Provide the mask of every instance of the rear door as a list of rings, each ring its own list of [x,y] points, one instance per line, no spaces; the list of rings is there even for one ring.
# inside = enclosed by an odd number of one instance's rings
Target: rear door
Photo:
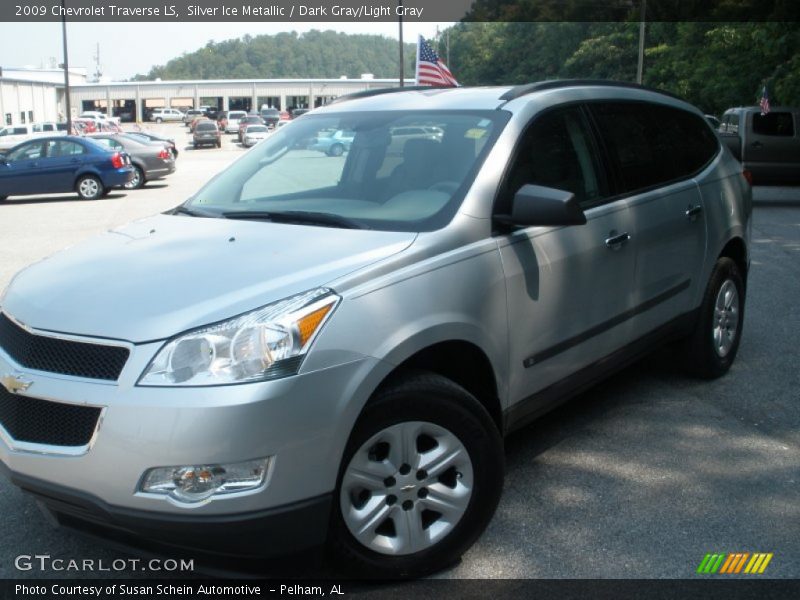
[[[41,162],[42,177],[49,191],[56,193],[73,191],[77,172],[84,162],[86,150],[81,144],[70,140],[47,140],[45,144],[46,156]]]
[[[631,317],[634,335],[638,338],[694,308],[706,282],[700,281],[706,250],[706,224],[702,199],[694,177],[706,167],[720,151],[719,140],[702,117],[670,106],[647,103],[619,102],[592,103],[591,110],[600,135],[603,139],[616,176],[617,192],[627,198],[637,234],[631,245],[635,253],[635,285]]]
[[[623,316],[631,308],[634,272],[634,253],[629,240],[635,239],[633,219],[625,199],[609,201],[606,177],[585,111],[578,105],[549,111],[534,118],[521,140],[494,210],[498,214],[508,214],[514,193],[524,184],[531,183],[574,192],[588,218],[586,225],[563,227],[527,227],[499,237],[498,242],[507,283],[510,342],[510,397],[513,405],[608,355],[629,340],[629,325]],[[514,408],[517,417],[539,410],[541,406],[526,402]]]
[[[776,109],[764,114],[754,111],[747,115],[748,134],[745,141],[745,167],[751,170],[756,178],[761,182],[770,183],[790,183],[800,180],[800,136],[798,136],[798,124],[792,111]]]

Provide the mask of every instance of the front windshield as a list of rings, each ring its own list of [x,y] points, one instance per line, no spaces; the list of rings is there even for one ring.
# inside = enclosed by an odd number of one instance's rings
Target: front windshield
[[[429,231],[442,227],[452,218],[483,160],[508,119],[508,113],[501,111],[407,111],[403,112],[374,112],[310,115],[278,130],[199,191],[186,205],[208,215],[248,218],[248,213],[268,219],[271,214],[302,213],[326,216],[327,223],[339,221],[366,228],[399,231]]]

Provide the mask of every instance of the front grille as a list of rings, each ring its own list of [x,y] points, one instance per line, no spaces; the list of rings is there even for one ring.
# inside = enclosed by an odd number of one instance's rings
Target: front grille
[[[15,441],[61,446],[83,446],[89,443],[94,433],[102,408],[54,402],[12,394],[0,385],[0,424]]]
[[[27,368],[60,374],[112,381],[118,378],[129,356],[129,349],[121,347],[73,341],[33,334],[16,324],[4,314],[0,313],[0,347],[17,363]]]

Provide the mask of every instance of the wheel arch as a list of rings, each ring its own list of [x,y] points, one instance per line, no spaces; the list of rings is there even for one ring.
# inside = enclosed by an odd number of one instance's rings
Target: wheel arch
[[[451,380],[472,394],[487,411],[500,432],[503,432],[503,413],[495,368],[482,348],[471,341],[460,339],[451,339],[430,344],[417,350],[395,365],[383,378],[370,396],[371,398],[382,388],[407,372],[422,370],[438,374]]]
[[[726,257],[732,259],[737,265],[746,284],[749,267],[749,258],[747,246],[743,238],[736,235],[727,242],[719,254],[718,258]]]

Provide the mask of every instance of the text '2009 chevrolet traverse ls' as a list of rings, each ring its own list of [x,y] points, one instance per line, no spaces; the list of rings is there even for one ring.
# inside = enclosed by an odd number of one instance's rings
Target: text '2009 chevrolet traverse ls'
[[[331,554],[358,574],[413,576],[443,567],[471,546],[493,515],[503,484],[503,435],[666,340],[684,340],[689,366],[703,377],[721,376],[732,365],[742,332],[752,194],[740,165],[720,143],[699,111],[675,97],[634,86],[595,82],[546,82],[513,88],[399,90],[358,94],[311,113],[274,133],[173,211],[121,227],[29,267],[15,277],[2,298],[0,321],[0,459],[12,481],[36,496],[60,524],[112,535],[122,532],[197,550],[264,556],[328,544]],[[338,131],[352,132],[352,144],[341,156],[329,156],[308,142]],[[393,134],[411,128],[442,133],[393,140]]]

